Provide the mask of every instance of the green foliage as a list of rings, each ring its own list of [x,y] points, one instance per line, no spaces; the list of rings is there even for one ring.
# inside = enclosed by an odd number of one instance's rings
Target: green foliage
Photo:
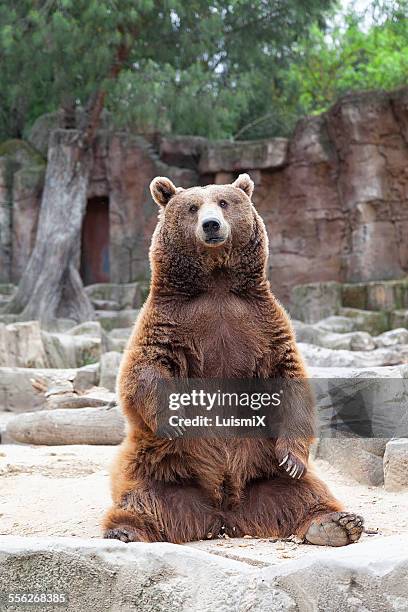
[[[165,125],[175,131],[220,137],[233,134],[242,113],[247,111],[249,102],[253,95],[250,88],[258,65],[268,65],[270,71],[286,62],[295,41],[306,34],[309,27],[332,4],[332,0],[212,0],[137,0],[4,0],[0,5],[0,137],[20,137],[24,130],[40,115],[62,106],[85,105],[92,94],[105,89],[109,91],[108,106],[121,126],[149,129]],[[111,78],[116,61],[123,69],[117,82]]]
[[[0,9],[0,139],[21,137],[38,116],[61,107],[85,106],[102,90],[107,92],[105,103],[117,126],[140,132],[157,130],[219,138],[257,138],[269,135],[288,135],[299,117],[327,109],[340,95],[356,89],[391,88],[407,83],[408,63],[408,19],[407,0],[373,0],[366,15],[358,15],[354,9],[341,18],[333,7],[333,0],[190,0],[14,0],[3,0]],[[328,16],[332,25],[328,28],[323,21]]]
[[[298,92],[299,100],[303,113],[318,113],[325,110],[341,95],[354,90],[364,90],[378,88],[391,89],[408,84],[408,13],[406,1],[382,4],[374,3],[372,7],[373,15],[376,19],[366,32],[363,28],[364,20],[353,11],[347,15],[345,25],[337,25],[324,34],[316,25],[311,29],[311,44],[299,44],[298,60],[293,63],[288,73],[288,81]]]

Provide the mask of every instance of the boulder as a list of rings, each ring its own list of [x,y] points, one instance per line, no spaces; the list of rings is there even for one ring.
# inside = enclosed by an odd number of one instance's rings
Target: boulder
[[[116,328],[128,328],[134,324],[139,313],[139,310],[131,309],[124,310],[116,311],[98,310],[95,311],[96,317],[99,322],[104,330],[110,331]]]
[[[164,163],[174,166],[179,166],[196,170],[201,154],[207,143],[207,139],[202,137],[192,136],[163,136],[160,140],[160,157]]]
[[[316,456],[327,461],[332,465],[358,482],[365,485],[379,486],[384,483],[383,457],[387,441],[386,439],[363,439],[344,436],[339,438],[332,438],[324,437],[319,440]]]
[[[199,164],[199,170],[201,174],[205,174],[223,172],[233,172],[246,171],[252,169],[262,169],[281,168],[286,162],[287,158],[288,140],[284,138],[273,138],[257,141],[244,141],[236,142],[227,140],[223,141],[207,142],[207,146],[202,153]]]
[[[62,334],[42,332],[43,341],[48,360],[49,366],[56,368],[79,367],[99,362],[102,352],[101,330],[97,330],[98,336],[66,333]]]
[[[342,285],[342,300],[343,306],[358,309],[380,311],[389,311],[402,308],[408,304],[408,283],[406,279],[399,280],[391,280],[363,282]]]
[[[391,312],[390,317],[390,324],[391,328],[401,328],[403,327],[408,328],[408,310],[404,309],[401,309]]]
[[[343,472],[361,483],[377,486],[384,482],[383,457],[387,441],[402,431],[408,432],[408,366],[395,367],[361,368],[309,368],[309,374],[314,392],[317,407],[319,439],[316,456],[328,461]]]
[[[167,612],[174,609],[182,611],[207,612],[215,610],[234,610],[306,612],[310,610],[323,610],[330,612],[341,610],[368,610],[378,612],[407,609],[408,601],[405,578],[408,571],[408,538],[405,534],[365,542],[330,551],[310,547],[310,553],[299,559],[271,565],[258,561],[228,559],[217,552],[204,552],[188,545],[183,546],[166,543],[137,543],[127,544],[117,541],[53,537],[45,538],[10,536],[0,536],[0,588],[3,593],[40,592],[59,594],[66,599],[63,607],[69,612],[81,612],[87,609],[125,611],[136,609],[140,612]],[[20,610],[17,604],[6,607],[10,610]]]
[[[294,318],[307,323],[313,323],[330,316],[338,314],[341,304],[341,284],[334,282],[329,282],[325,283],[312,283],[305,285],[298,285],[293,288],[291,294],[291,304],[290,311]]]
[[[297,321],[293,321],[297,341],[327,348],[334,349],[341,349],[355,351],[369,351],[375,349],[375,344],[370,334],[363,332],[359,332],[337,333],[324,330],[316,324],[308,324]]]
[[[388,491],[399,491],[404,489],[408,489],[408,438],[399,438],[388,442],[386,446],[384,458],[384,477],[385,489]]]
[[[360,309],[341,307],[338,312],[342,316],[349,317],[353,322],[354,329],[367,332],[373,336],[376,336],[390,329],[390,317],[388,312],[382,311],[372,311]]]
[[[92,302],[96,304],[103,303],[106,305],[110,302],[117,305],[118,309],[131,309],[140,308],[147,296],[149,285],[145,282],[135,282],[133,283],[123,283],[119,284],[111,283],[102,283],[86,286],[85,291]],[[108,310],[108,308],[103,308],[100,310]],[[117,310],[116,306],[113,310]]]
[[[50,366],[43,343],[40,328],[38,321],[31,321],[29,322],[23,322],[6,325],[0,323],[0,366],[36,368],[42,368]]]
[[[397,328],[383,333],[373,339],[377,347],[388,347],[398,345],[408,344],[408,330],[404,328]]]
[[[103,354],[101,358],[100,365],[100,386],[101,386],[113,392],[115,391],[116,384],[116,380],[119,368],[123,355],[118,352],[112,351]]]
[[[38,410],[44,406],[45,399],[43,392],[43,387],[49,388],[64,385],[67,390],[74,391],[84,391],[98,384],[99,380],[99,363],[77,369],[49,369],[0,367],[0,411],[23,412]],[[33,381],[40,381],[33,387]]]
[[[325,318],[321,320],[314,324],[316,328],[335,333],[341,334],[350,332],[355,330],[355,322],[351,319],[349,317],[333,315]]]
[[[383,366],[388,366],[407,363],[408,359],[408,345],[398,345],[366,351],[346,350],[338,349],[336,350],[299,342],[298,346],[304,358],[309,366],[326,367],[354,367],[361,368]]]

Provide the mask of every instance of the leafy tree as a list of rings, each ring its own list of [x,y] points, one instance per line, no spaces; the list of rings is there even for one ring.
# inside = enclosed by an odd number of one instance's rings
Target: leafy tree
[[[397,2],[374,2],[370,8],[369,20],[372,24],[366,32],[364,15],[359,15],[353,10],[346,15],[344,24],[338,23],[328,32],[323,32],[316,25],[311,28],[311,40],[299,45],[297,61],[293,62],[287,74],[288,91],[290,86],[297,92],[302,114],[311,113],[319,113],[327,109],[341,95],[354,90],[364,90],[376,88],[390,89],[408,84],[408,3],[404,0]]]
[[[166,125],[174,131],[194,133],[215,137],[231,135],[256,96],[253,91],[259,80],[259,67],[268,68],[266,78],[271,79],[275,71],[286,63],[296,40],[306,35],[312,21],[321,22],[323,13],[333,4],[332,0],[192,0],[50,0],[4,0],[0,6],[0,59],[2,67],[0,78],[0,137],[19,137],[38,115],[62,106],[69,116],[77,105],[87,106],[90,111],[85,140],[91,139],[104,105],[110,108],[119,123],[141,129]]]

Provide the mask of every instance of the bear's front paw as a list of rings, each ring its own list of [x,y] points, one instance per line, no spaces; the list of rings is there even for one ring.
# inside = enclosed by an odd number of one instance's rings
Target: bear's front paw
[[[179,438],[183,436],[187,428],[183,425],[171,425],[170,423],[166,423],[160,425],[157,429],[156,433],[157,437],[171,440]]]
[[[305,464],[293,454],[289,451],[279,462],[279,467],[286,471],[291,478],[296,479],[300,479],[305,472],[306,468]]]

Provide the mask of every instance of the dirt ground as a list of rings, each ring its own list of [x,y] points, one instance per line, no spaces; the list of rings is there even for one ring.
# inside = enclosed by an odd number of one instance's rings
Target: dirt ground
[[[116,451],[116,447],[82,446],[36,447],[4,444],[0,446],[0,535],[100,537],[100,520],[106,508],[110,505],[108,472],[110,462]],[[318,471],[337,497],[343,501],[347,508],[364,516],[367,529],[379,532],[371,535],[364,534],[363,538],[376,538],[408,531],[408,492],[390,493],[379,487],[366,486],[351,482],[326,462],[319,460],[315,462]],[[237,540],[224,539],[188,544],[216,554],[242,560],[254,565],[268,565],[299,557],[312,551],[314,547],[288,542],[244,538]]]

